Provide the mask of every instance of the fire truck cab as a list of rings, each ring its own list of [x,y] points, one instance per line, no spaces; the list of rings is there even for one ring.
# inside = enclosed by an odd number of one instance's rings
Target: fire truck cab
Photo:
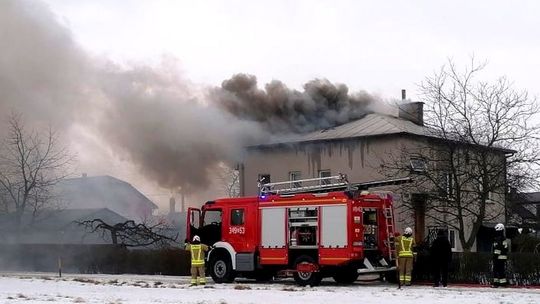
[[[259,196],[219,199],[205,203],[201,209],[189,208],[186,231],[189,238],[199,234],[202,242],[213,247],[207,256],[207,268],[215,283],[232,282],[238,275],[263,281],[269,280],[278,275],[292,275],[299,285],[318,285],[324,277],[333,277],[337,283],[353,283],[361,273],[382,273],[395,270],[394,223],[392,196],[386,192],[368,194],[362,189],[383,184],[379,182],[356,184],[349,184],[343,175],[332,177],[294,181],[294,188],[278,189],[284,185],[293,185],[291,181],[260,185]],[[318,184],[313,186],[306,186],[310,181]],[[395,179],[393,183],[401,182]]]

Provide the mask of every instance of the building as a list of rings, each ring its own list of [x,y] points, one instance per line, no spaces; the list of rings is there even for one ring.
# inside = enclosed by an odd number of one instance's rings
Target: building
[[[339,173],[347,174],[350,182],[363,182],[386,179],[399,176],[389,176],[381,167],[393,157],[405,160],[412,176],[416,173],[420,173],[428,166],[412,152],[422,147],[438,146],[442,141],[423,125],[423,103],[409,103],[401,106],[398,115],[389,115],[377,113],[368,114],[362,118],[336,127],[281,139],[260,145],[249,147],[240,169],[240,186],[242,195],[258,195],[257,181],[271,182],[333,176]],[[417,239],[422,240],[434,232],[437,225],[429,219],[429,211],[425,210],[427,195],[419,189],[397,193],[395,204],[399,211],[403,201],[410,200],[415,207],[412,212],[402,210],[397,212],[396,221],[399,229],[409,226],[414,227]],[[502,187],[490,195],[490,199],[498,204],[490,204],[488,208],[497,209],[504,219],[505,189]],[[497,158],[505,167],[508,150],[495,148],[490,148]],[[449,233],[454,250],[458,251],[462,250],[455,230],[450,229]],[[443,187],[449,194],[452,190],[451,179],[447,177]],[[506,177],[501,177],[505,182]]]
[[[139,221],[149,218],[157,211],[158,206],[151,201],[144,195],[130,184],[111,176],[96,176],[90,177],[83,175],[82,177],[66,179],[58,185],[57,194],[60,199],[60,209],[87,209],[106,208],[128,219]]]

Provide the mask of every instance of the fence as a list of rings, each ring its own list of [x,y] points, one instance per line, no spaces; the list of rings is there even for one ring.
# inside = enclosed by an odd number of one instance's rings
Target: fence
[[[185,275],[189,274],[190,261],[189,252],[176,248],[169,248],[157,250],[129,250],[121,246],[105,245],[49,245],[3,244],[0,250],[0,270],[7,271],[36,271],[53,272],[58,271],[58,261],[61,257],[63,271],[74,273],[105,273],[116,274],[123,273],[146,274]]]
[[[122,273],[145,274],[188,275],[190,266],[189,252],[176,248],[172,248],[149,250],[129,250],[120,246],[104,245],[10,245],[3,244],[0,250],[0,270],[7,271],[35,271],[54,272],[58,270],[58,258],[61,257],[63,271],[74,273],[103,273],[118,274]],[[450,282],[459,283],[488,284],[492,280],[491,261],[491,255],[487,253],[454,253],[451,265],[449,278]],[[540,285],[540,253],[511,253],[508,265],[508,277],[511,284],[523,286]],[[413,280],[431,282],[431,262],[429,256],[424,252],[420,252],[415,265]]]
[[[449,278],[449,282],[460,283],[489,284],[492,280],[492,257],[490,253],[480,253],[474,252],[472,253],[454,253],[452,257],[452,261],[450,265]],[[507,273],[510,284],[522,286],[540,285],[540,254],[536,253],[510,253],[507,265]],[[416,261],[413,279],[417,281],[431,281],[432,277],[431,271],[432,265],[429,255],[420,253]]]

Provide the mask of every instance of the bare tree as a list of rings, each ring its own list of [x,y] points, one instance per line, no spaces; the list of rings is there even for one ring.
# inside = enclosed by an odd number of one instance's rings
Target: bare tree
[[[523,188],[533,185],[538,176],[532,166],[538,163],[540,154],[537,138],[539,127],[531,124],[531,120],[539,109],[535,99],[529,97],[526,91],[516,91],[509,80],[503,77],[491,82],[480,81],[475,78],[486,67],[485,63],[477,64],[473,57],[469,66],[460,71],[452,61],[432,76],[425,79],[419,87],[423,101],[426,105],[425,114],[426,135],[423,144],[405,147],[382,163],[382,171],[390,175],[412,175],[414,181],[413,192],[421,193],[422,199],[415,198],[404,200],[404,207],[423,215],[434,224],[455,229],[463,249],[468,252],[475,243],[476,237],[483,223],[504,219],[507,202],[508,186]],[[411,189],[401,189],[410,193]]]
[[[76,223],[85,227],[88,233],[100,233],[103,239],[110,241],[113,245],[120,245],[128,247],[141,247],[153,245],[160,246],[166,246],[176,242],[178,235],[171,235],[171,229],[166,225],[164,221],[160,221],[152,224],[148,223],[137,223],[133,220],[129,220],[121,223],[110,224],[101,219],[92,219]]]
[[[51,128],[41,131],[32,130],[28,131],[25,127],[20,114],[11,114],[8,119],[7,137],[0,144],[0,200],[2,211],[14,215],[15,230],[21,229],[23,214],[30,213],[32,220],[43,209],[53,205],[53,187],[60,181],[68,175],[68,168],[74,157],[69,153],[68,149],[61,144],[57,132]]]
[[[239,170],[223,164],[219,166],[218,181],[222,189],[228,197],[239,197],[240,193],[240,177]]]

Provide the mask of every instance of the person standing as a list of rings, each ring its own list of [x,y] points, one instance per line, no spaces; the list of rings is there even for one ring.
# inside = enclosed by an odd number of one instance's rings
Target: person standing
[[[185,249],[191,252],[191,285],[195,285],[199,284],[204,285],[206,284],[205,271],[205,254],[209,249],[208,245],[202,244],[199,236],[195,235],[192,240],[191,244],[186,244]]]
[[[434,287],[438,287],[441,283],[443,287],[447,287],[448,277],[448,270],[452,255],[451,245],[446,234],[444,230],[440,229],[437,233],[437,237],[430,247],[430,255],[432,263],[433,271],[433,279]]]
[[[506,286],[508,283],[506,276],[506,263],[508,256],[508,242],[505,236],[505,226],[501,223],[495,224],[495,239],[493,245],[493,282],[492,286],[495,287]]]
[[[411,282],[413,266],[414,258],[414,254],[413,250],[415,246],[415,242],[412,236],[413,231],[409,226],[404,230],[404,234],[396,238],[396,247],[398,255],[399,281],[400,280],[401,285],[411,286]]]

